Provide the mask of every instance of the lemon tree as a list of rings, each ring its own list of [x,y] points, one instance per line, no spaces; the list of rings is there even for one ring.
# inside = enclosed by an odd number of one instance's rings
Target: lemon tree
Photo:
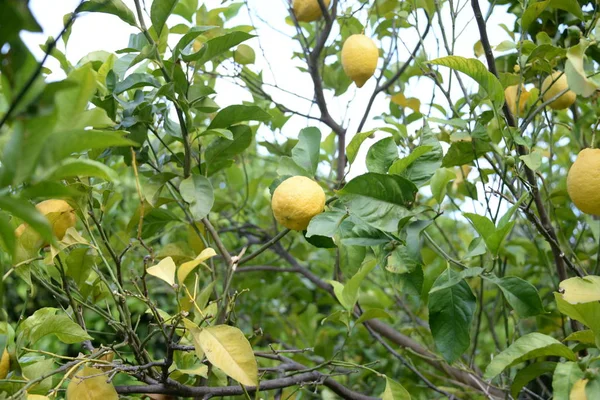
[[[67,4],[0,0],[0,398],[5,399],[354,399],[600,399],[600,148],[598,95],[600,60],[597,4],[571,1],[505,2],[405,2],[390,0],[199,1],[195,0],[82,0],[59,19],[51,12]],[[107,31],[119,37],[119,50],[113,50]],[[107,46],[92,49],[91,35]],[[96,32],[95,21],[108,21]],[[89,54],[77,59],[81,47]]]

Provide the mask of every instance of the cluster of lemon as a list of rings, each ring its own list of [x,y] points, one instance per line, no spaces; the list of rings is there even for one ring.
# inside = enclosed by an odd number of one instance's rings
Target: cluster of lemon
[[[584,213],[600,216],[600,149],[586,148],[579,153],[567,176],[567,191],[574,204]],[[569,89],[566,74],[556,71],[544,79],[541,86],[542,98],[545,103],[559,96],[549,103],[549,107],[555,110],[563,110],[569,108],[576,100],[576,93]],[[508,106],[513,115],[521,116],[525,115],[526,105],[531,93],[522,85],[515,85],[505,88],[505,97]]]

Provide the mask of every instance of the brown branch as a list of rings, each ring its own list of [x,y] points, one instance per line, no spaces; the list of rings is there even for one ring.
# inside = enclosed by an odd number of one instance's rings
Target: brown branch
[[[527,181],[535,202],[544,233],[540,230],[543,236],[551,239],[547,240],[551,247],[556,266],[557,273],[560,280],[565,280],[567,276],[564,259],[564,252],[559,248],[557,236],[545,206],[540,192],[538,186],[535,172],[525,165],[525,172]],[[488,37],[484,18],[479,5],[478,0],[471,0],[472,7],[479,30],[481,42],[484,49],[489,71],[497,77],[499,76],[496,68],[495,61]],[[516,121],[509,108],[506,101],[503,106],[503,111],[507,122],[510,127],[517,127]],[[524,145],[517,145],[517,150],[520,155],[526,155],[529,153]],[[583,276],[583,274],[576,268],[570,267],[577,276]]]
[[[165,394],[189,397],[210,395],[208,396],[220,396],[243,395],[245,390],[240,385],[219,387],[195,387],[184,385],[170,379],[168,384],[159,384],[116,386],[117,392],[121,394],[132,394],[136,393],[153,394]],[[272,390],[289,387],[301,384],[313,383],[317,385],[324,385],[343,398],[351,400],[375,400],[379,398],[364,395],[347,388],[328,376],[317,371],[313,371],[290,376],[268,380],[261,382],[258,388],[254,387],[244,387],[248,393],[255,393],[257,389],[261,391]]]

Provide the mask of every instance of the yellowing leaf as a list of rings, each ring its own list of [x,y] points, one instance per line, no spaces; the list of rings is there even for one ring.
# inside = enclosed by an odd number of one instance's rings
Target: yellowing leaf
[[[191,375],[200,376],[206,378],[208,378],[208,366],[203,364],[200,365],[195,367],[196,368],[188,369],[180,369],[179,372],[184,374]]]
[[[410,400],[411,397],[408,391],[399,383],[387,377],[386,378],[386,387],[384,392],[382,395],[382,400]]]
[[[147,273],[160,279],[166,282],[172,286],[175,284],[175,277],[176,265],[171,257],[166,257],[157,264],[147,269]]]
[[[195,349],[195,353],[197,357],[201,362],[204,357],[204,351],[203,351],[199,341],[200,332],[201,330],[198,325],[186,318],[184,318],[183,321],[185,328],[189,330],[194,344]]]
[[[118,400],[118,395],[113,385],[107,382],[108,376],[102,370],[88,367],[85,367],[77,372],[68,385],[66,397],[67,400]]]
[[[588,382],[588,379],[578,379],[573,385],[570,393],[569,400],[588,400],[586,393],[586,386]]]
[[[563,299],[567,302],[571,304],[587,303],[600,300],[600,276],[587,276],[583,278],[575,277],[562,281],[559,286],[560,290],[563,294]]]
[[[402,107],[406,108],[410,108],[414,111],[416,112],[420,112],[420,100],[416,98],[406,98],[403,93],[399,93],[392,96],[391,101],[396,104]]]
[[[208,259],[217,255],[213,248],[206,248],[193,260],[182,264],[178,269],[177,274],[178,283],[183,284],[187,276],[199,265]]]
[[[215,366],[219,368],[226,374],[240,383],[247,386],[258,386],[258,369],[255,357],[250,344],[242,332],[237,328],[226,325],[218,325],[203,329],[199,335],[199,342],[208,360]]]
[[[34,394],[28,394],[26,399],[29,400],[49,400],[49,398],[47,396]]]

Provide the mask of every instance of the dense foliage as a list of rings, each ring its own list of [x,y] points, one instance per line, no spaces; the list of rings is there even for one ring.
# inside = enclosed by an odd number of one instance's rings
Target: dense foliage
[[[599,34],[597,4],[567,0],[492,3],[484,16],[477,1],[317,0],[319,6],[297,19],[290,3],[285,36],[299,70],[311,79],[313,97],[294,96],[293,89],[264,77],[259,67],[270,59],[254,26],[234,24],[241,13],[261,22],[261,7],[284,7],[283,2],[223,0],[220,8],[210,9],[197,0],[134,0],[129,7],[120,0],[87,0],[64,19],[64,30],[44,46],[46,57],[38,61],[20,38],[21,31],[42,31],[24,0],[0,1],[0,303],[0,399],[237,398],[312,399],[600,399],[600,219],[592,215],[600,201],[600,156],[595,150],[567,187],[567,173],[581,149],[597,146]],[[290,231],[276,222],[271,205],[272,192],[291,175],[314,179],[326,194],[325,209],[302,231]],[[91,13],[111,13],[115,23],[136,27],[127,47],[115,53],[96,50],[80,60],[69,60],[62,51],[79,17]],[[379,48],[378,71],[358,90],[347,73],[360,85],[373,57],[360,61],[361,44],[341,54],[348,37],[363,34]],[[500,8],[517,17],[514,27],[502,25],[511,39],[500,42],[488,36],[486,22]],[[480,35],[470,59],[453,54],[462,42],[456,22],[465,17]],[[253,99],[222,107],[215,101],[220,82],[239,84]],[[44,63],[48,57],[57,60],[67,78],[54,81]],[[356,100],[363,99],[365,107],[349,116],[339,114]],[[279,208],[293,207],[298,194],[283,196]],[[289,131],[290,117],[305,124],[299,132]]]

